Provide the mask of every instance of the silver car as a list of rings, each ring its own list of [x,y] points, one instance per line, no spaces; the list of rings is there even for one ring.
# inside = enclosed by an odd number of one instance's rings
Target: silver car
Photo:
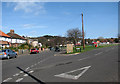
[[[9,59],[14,57],[15,59],[17,57],[17,53],[9,49],[5,49],[5,50],[0,51],[0,59],[6,58]]]

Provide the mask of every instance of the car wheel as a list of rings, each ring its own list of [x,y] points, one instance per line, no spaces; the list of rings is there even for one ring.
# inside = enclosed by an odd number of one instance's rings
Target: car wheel
[[[17,53],[15,57],[16,59],[17,57]]]
[[[10,56],[8,54],[7,59],[10,59]]]

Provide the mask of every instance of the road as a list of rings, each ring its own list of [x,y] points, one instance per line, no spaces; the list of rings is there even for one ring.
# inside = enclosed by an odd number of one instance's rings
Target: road
[[[62,55],[58,54],[57,56],[57,53],[53,51],[48,51],[42,52],[38,54],[32,54],[28,55],[20,56],[16,59],[4,60],[2,62],[2,70],[3,76],[2,74],[3,80],[3,82],[37,82],[41,83],[46,82],[118,82],[118,64],[120,61],[118,61],[118,46],[111,46],[113,47],[109,47],[101,48],[85,52],[80,54],[72,55]]]

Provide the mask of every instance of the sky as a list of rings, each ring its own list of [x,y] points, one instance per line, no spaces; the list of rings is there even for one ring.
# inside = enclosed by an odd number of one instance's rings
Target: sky
[[[85,38],[97,38],[102,36],[102,37],[106,38],[117,37],[118,31],[118,3],[116,2],[2,2],[2,31],[6,33],[7,33],[11,30],[9,29],[14,29],[17,34],[26,36],[37,37],[45,35],[53,35],[66,36],[67,32],[67,30],[75,28],[80,28],[78,29],[82,30],[82,20],[81,13],[83,13],[83,17],[85,34]]]

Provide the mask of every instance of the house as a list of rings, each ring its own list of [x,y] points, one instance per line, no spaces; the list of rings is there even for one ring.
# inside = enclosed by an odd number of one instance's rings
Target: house
[[[11,37],[0,30],[0,47],[5,48],[6,47],[10,47],[11,45]]]
[[[38,39],[36,38],[28,38],[27,41],[27,43],[33,46],[34,47],[39,46]]]
[[[33,41],[32,44],[33,47],[35,47],[39,45],[38,41]]]
[[[12,46],[16,47],[21,44],[26,43],[26,39],[23,37],[15,33],[14,30],[10,30],[10,32],[6,34],[9,35],[11,38],[11,42]]]

